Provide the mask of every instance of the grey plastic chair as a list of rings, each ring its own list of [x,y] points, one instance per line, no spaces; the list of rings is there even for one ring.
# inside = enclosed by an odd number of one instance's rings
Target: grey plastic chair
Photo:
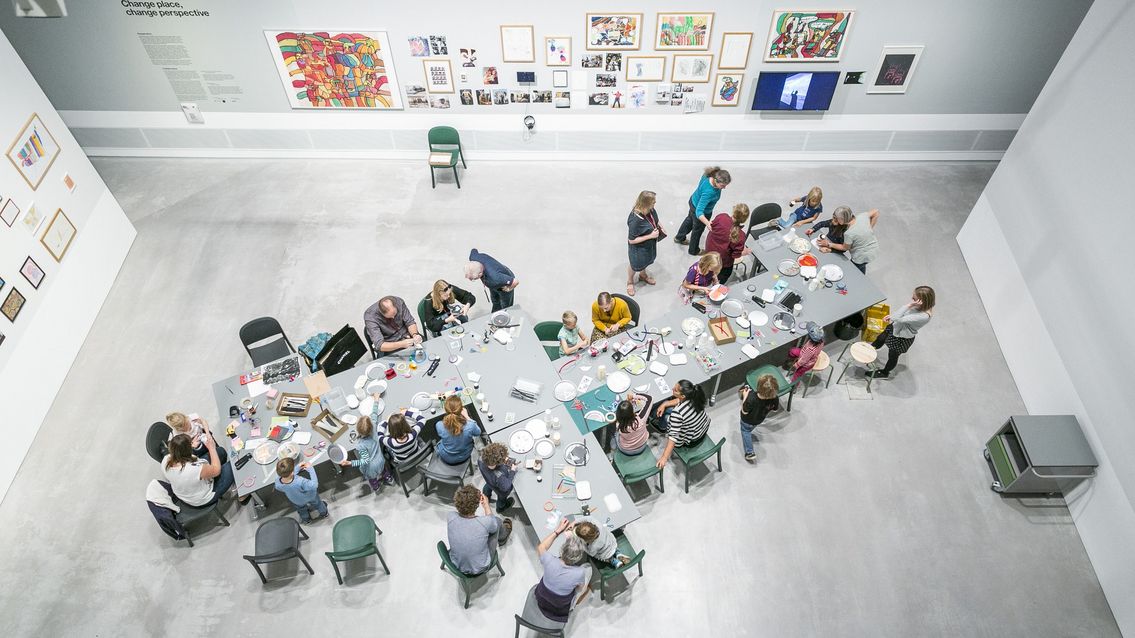
[[[260,577],[262,583],[266,584],[267,580],[260,565],[295,558],[299,560],[307,569],[310,574],[315,574],[310,565],[299,551],[299,543],[301,538],[305,540],[309,538],[295,519],[287,517],[267,521],[261,524],[256,533],[254,548],[255,555],[244,555],[243,558],[251,563]]]
[[[167,442],[171,433],[171,428],[164,422],[153,422],[148,430],[146,437],[146,451],[151,458],[160,463],[168,452],[168,446]]]
[[[566,622],[559,622],[548,619],[539,608],[535,596],[536,585],[529,590],[524,607],[521,615],[513,615],[516,621],[514,638],[519,638],[521,626],[550,636],[562,638],[565,636],[564,629]]]
[[[239,337],[251,359],[254,366],[260,366],[285,357],[296,352],[277,320],[271,317],[262,317],[250,321],[240,328]],[[268,343],[254,345],[270,339]]]
[[[463,485],[466,477],[472,475],[473,469],[471,458],[462,463],[451,465],[443,461],[437,453],[435,443],[435,451],[428,464],[422,471],[422,483],[425,496],[429,496],[430,490],[429,482],[443,483],[459,487]]]
[[[194,543],[188,528],[199,520],[210,519],[215,515],[226,528],[231,525],[220,509],[221,501],[219,498],[218,501],[210,505],[199,507],[190,506],[180,501],[177,502],[180,511],[173,514],[177,520],[183,527],[183,532],[190,547],[194,547]]]
[[[433,447],[425,445],[406,461],[399,462],[391,460],[390,466],[397,481],[404,491],[406,497],[409,498],[410,491],[406,483],[406,473],[416,468],[429,459],[433,454]],[[426,480],[423,474],[423,482]]]

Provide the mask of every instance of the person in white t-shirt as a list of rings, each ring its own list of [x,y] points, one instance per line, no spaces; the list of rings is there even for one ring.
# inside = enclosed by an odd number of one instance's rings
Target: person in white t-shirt
[[[190,506],[199,507],[211,505],[233,486],[234,478],[231,466],[227,463],[222,464],[218,456],[215,442],[211,436],[204,437],[204,444],[209,456],[208,462],[193,455],[193,441],[188,434],[178,434],[169,441],[169,452],[162,462],[163,471],[177,499]]]

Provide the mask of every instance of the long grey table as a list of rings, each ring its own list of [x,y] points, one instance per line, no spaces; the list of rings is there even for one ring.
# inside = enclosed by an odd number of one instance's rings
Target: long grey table
[[[547,526],[551,514],[565,515],[580,514],[583,504],[595,509],[589,514],[613,529],[618,529],[642,517],[640,513],[593,434],[582,435],[563,404],[557,404],[552,410],[552,416],[560,420],[560,429],[548,432],[559,431],[562,443],[555,448],[552,456],[544,461],[540,472],[524,468],[524,461],[537,458],[534,449],[526,454],[509,453],[521,463],[514,481],[514,489],[526,514],[539,535],[543,536],[542,529],[551,530]],[[579,501],[573,487],[561,499],[553,496],[559,482],[561,466],[569,467],[563,458],[569,445],[585,441],[590,454],[587,464],[575,468],[575,481],[590,481],[592,496],[586,501]],[[494,441],[508,445],[513,433],[524,428],[531,419],[525,419],[489,436]],[[612,511],[604,499],[611,494],[617,501],[618,511]]]

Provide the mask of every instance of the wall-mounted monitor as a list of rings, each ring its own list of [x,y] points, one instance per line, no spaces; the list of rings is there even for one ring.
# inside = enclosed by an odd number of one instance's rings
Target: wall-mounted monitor
[[[535,83],[535,72],[529,71],[518,71],[517,74],[517,82],[521,84],[526,84]]]
[[[761,72],[758,78],[752,110],[776,110],[821,111],[829,108],[840,75],[839,71],[821,72],[801,71],[803,72]]]

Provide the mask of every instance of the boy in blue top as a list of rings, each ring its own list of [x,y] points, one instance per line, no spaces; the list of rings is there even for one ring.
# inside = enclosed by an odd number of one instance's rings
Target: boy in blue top
[[[493,312],[512,306],[514,299],[513,291],[520,283],[512,271],[495,259],[487,254],[481,253],[476,249],[472,249],[465,270],[465,277],[471,281],[479,279],[489,289]]]
[[[275,482],[275,489],[284,493],[298,512],[303,523],[310,523],[312,519],[309,511],[310,507],[316,509],[320,517],[328,517],[328,512],[326,504],[317,494],[318,482],[316,473],[310,464],[304,463],[300,465],[300,469],[307,469],[310,479],[294,474],[295,462],[292,458],[285,457],[277,462],[276,469],[278,476]]]
[[[727,171],[717,167],[708,167],[704,172],[695,191],[689,201],[689,212],[687,217],[682,223],[674,239],[676,243],[684,245],[689,243],[689,255],[700,255],[700,239],[703,232],[710,224],[714,206],[720,198],[721,192],[731,181],[731,176]],[[691,236],[687,243],[687,235]]]

